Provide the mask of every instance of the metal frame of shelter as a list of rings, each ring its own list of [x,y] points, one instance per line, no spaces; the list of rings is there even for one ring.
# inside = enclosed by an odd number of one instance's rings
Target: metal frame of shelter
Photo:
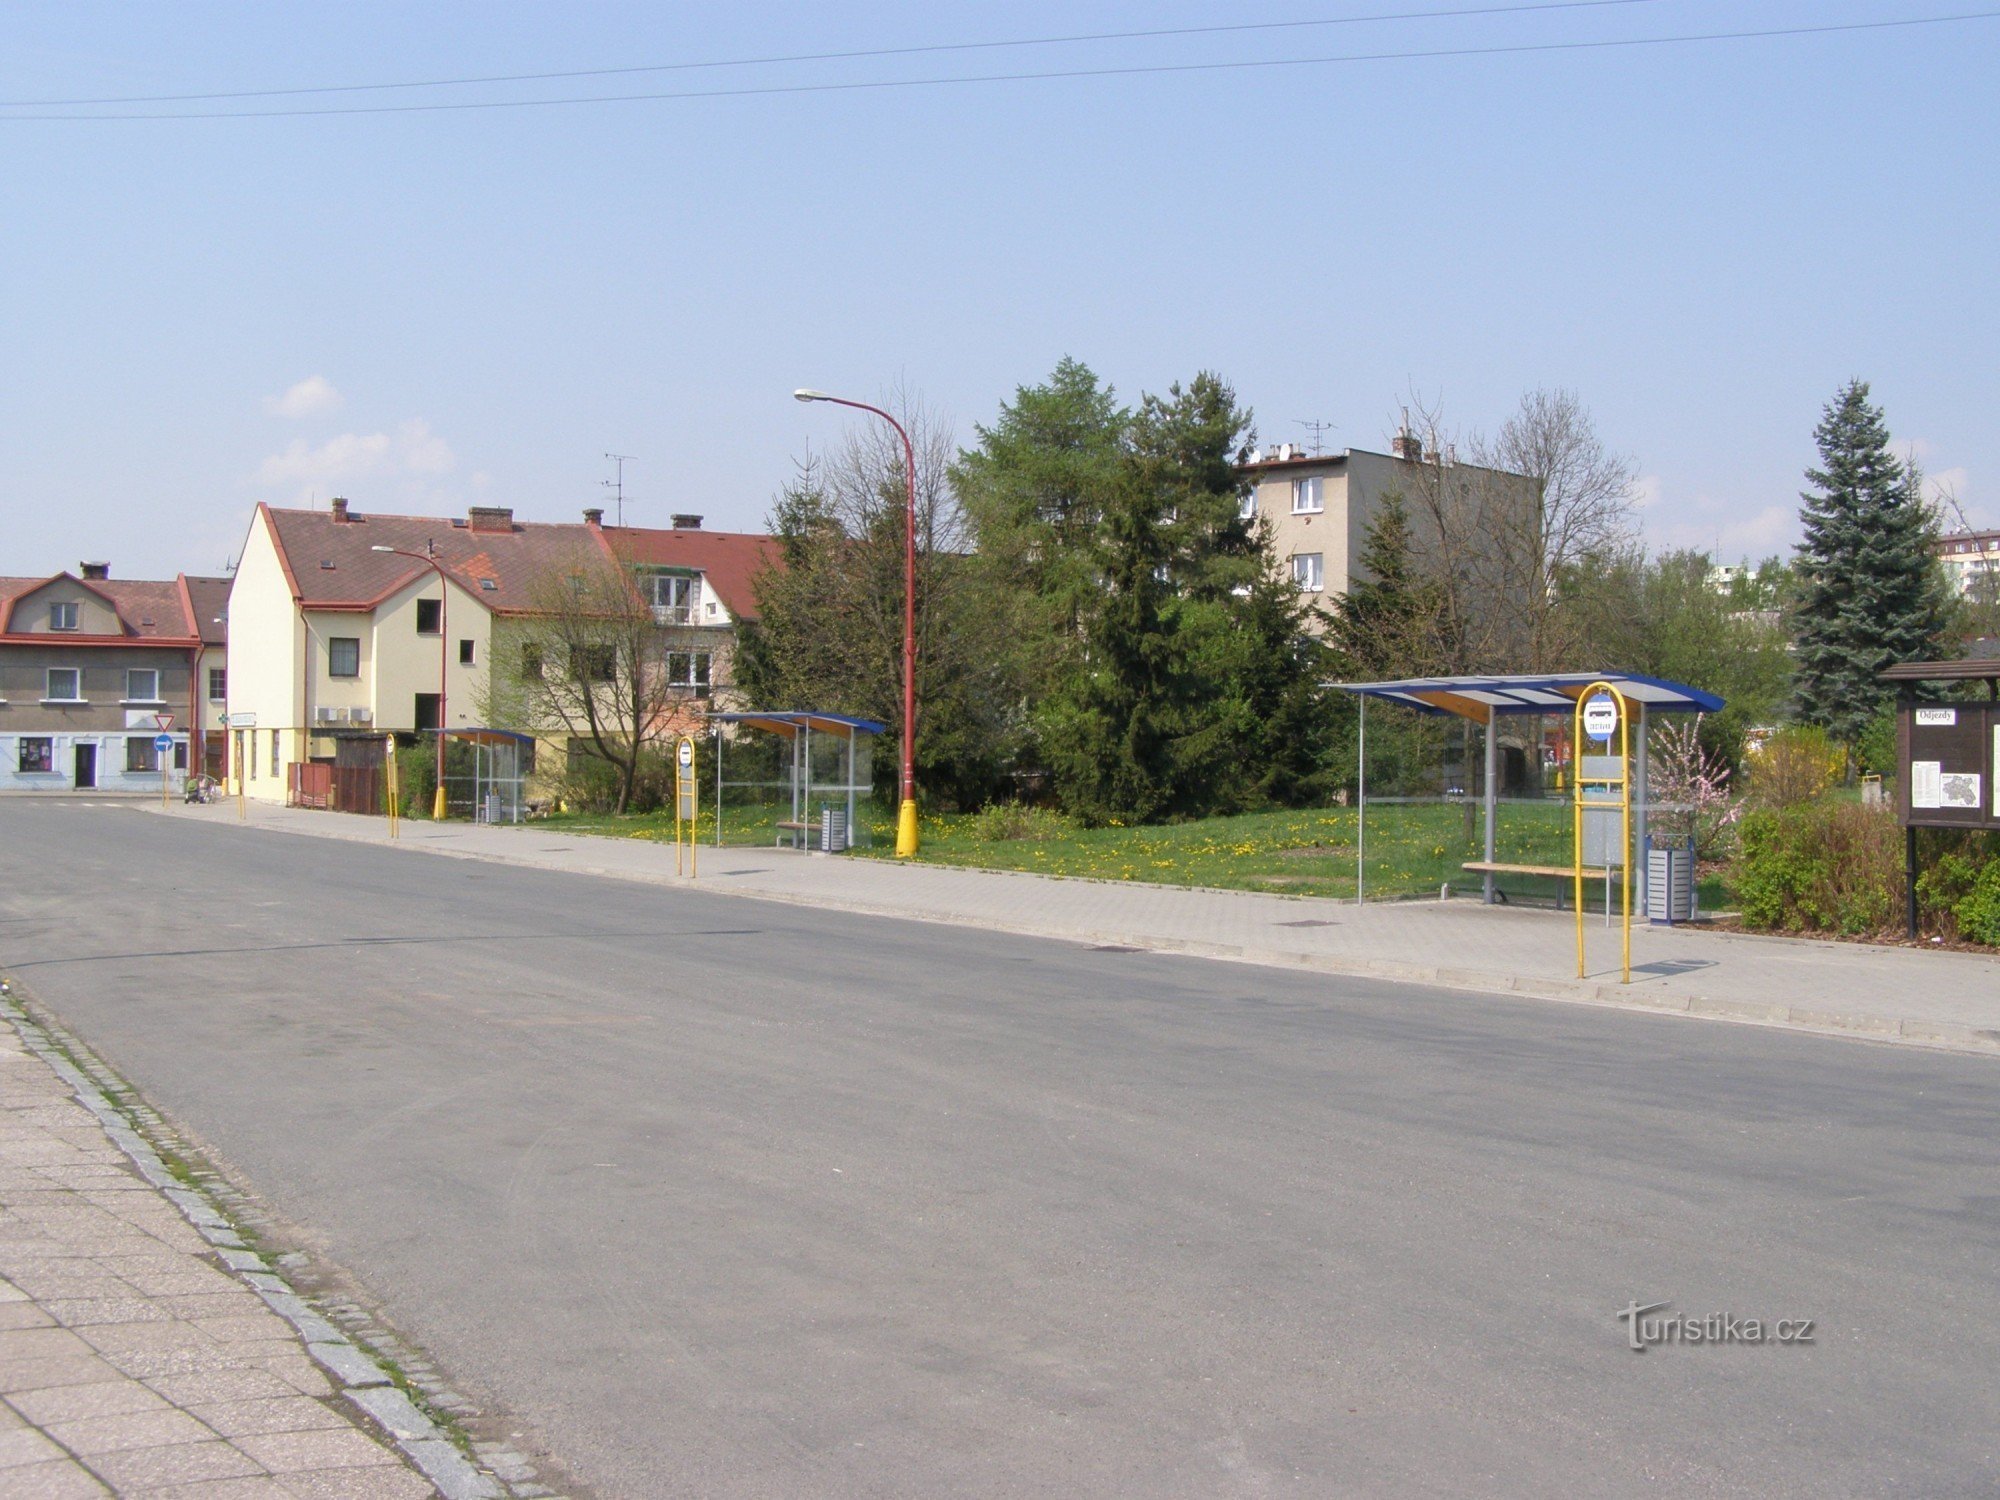
[[[465,727],[443,731],[445,740],[471,744],[474,754],[470,814],[475,821],[521,822],[525,816],[525,775],[521,766],[522,747],[534,744],[532,735],[491,727]],[[448,807],[457,802],[451,789],[465,784],[467,777],[450,775],[448,767],[445,782]],[[488,796],[498,797],[497,818],[488,817]]]
[[[845,797],[848,843],[855,842],[857,794],[864,798],[873,793],[869,772],[861,769],[857,748],[860,736],[877,737],[887,728],[881,721],[817,711],[721,711],[708,715],[714,737],[716,777],[715,847],[723,846],[724,788],[775,785],[761,782],[725,782],[723,771],[723,725],[740,725],[779,736],[790,742],[789,784],[792,816],[779,830],[793,833],[793,847],[806,847],[810,841],[808,823],[815,797]],[[825,734],[845,743],[838,781],[813,781],[812,735]]]
[[[1484,730],[1484,863],[1493,864],[1496,852],[1497,766],[1496,718],[1514,715],[1572,715],[1583,692],[1595,685],[1610,685],[1636,708],[1637,757],[1632,776],[1634,846],[1644,848],[1647,833],[1647,727],[1649,713],[1716,712],[1726,706],[1722,698],[1687,685],[1637,674],[1610,672],[1435,677],[1366,683],[1329,684],[1357,696],[1361,708],[1357,754],[1357,904],[1364,899],[1366,803],[1366,706],[1369,698],[1398,703],[1428,715],[1452,715],[1480,724]],[[1482,893],[1485,904],[1495,901],[1495,875],[1490,871],[1483,874]],[[1643,907],[1645,870],[1640,864],[1641,903]]]

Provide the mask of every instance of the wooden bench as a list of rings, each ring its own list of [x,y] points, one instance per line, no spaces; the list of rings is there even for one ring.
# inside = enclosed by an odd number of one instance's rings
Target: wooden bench
[[[810,823],[799,821],[780,821],[775,824],[778,837],[774,842],[782,845],[784,833],[800,834],[810,834],[811,827]],[[794,843],[795,847],[799,841],[795,837]]]
[[[1476,861],[1463,863],[1462,867],[1466,872],[1487,875],[1508,874],[1549,877],[1572,881],[1577,871],[1571,866],[1548,866]],[[1587,879],[1604,879],[1608,873],[1604,868],[1585,867],[1581,873]],[[1505,893],[1496,889],[1494,893],[1502,905],[1508,903]],[[1558,910],[1562,909],[1562,895],[1559,887],[1558,896]]]

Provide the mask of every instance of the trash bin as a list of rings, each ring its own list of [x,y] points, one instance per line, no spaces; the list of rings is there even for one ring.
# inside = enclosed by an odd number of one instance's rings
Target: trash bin
[[[484,798],[483,821],[489,825],[497,825],[501,820],[501,796],[496,792],[488,792]]]
[[[822,809],[819,846],[820,852],[827,853],[844,852],[848,846],[848,830],[846,809],[827,807]]]
[[[1663,844],[1649,836],[1647,856],[1646,916],[1654,925],[1669,925],[1692,920],[1694,913],[1695,864],[1693,842]]]

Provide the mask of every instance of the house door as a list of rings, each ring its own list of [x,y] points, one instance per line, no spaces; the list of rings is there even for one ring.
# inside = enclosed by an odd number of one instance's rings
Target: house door
[[[80,790],[97,788],[96,769],[97,746],[93,744],[79,744],[74,747],[74,787]]]

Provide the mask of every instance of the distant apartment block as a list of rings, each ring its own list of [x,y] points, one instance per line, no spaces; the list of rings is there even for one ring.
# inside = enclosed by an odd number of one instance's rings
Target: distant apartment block
[[[1388,495],[1401,494],[1408,512],[1413,543],[1418,554],[1500,540],[1481,533],[1501,524],[1530,537],[1538,511],[1536,482],[1524,476],[1458,462],[1451,454],[1425,453],[1416,437],[1406,432],[1395,438],[1389,455],[1355,448],[1332,454],[1309,454],[1291,444],[1253,452],[1241,470],[1253,485],[1243,502],[1245,518],[1262,517],[1269,523],[1273,549],[1281,565],[1315,606],[1329,609],[1359,581],[1358,564],[1368,529]]]
[[[1936,550],[1957,593],[1964,598],[1982,594],[2000,593],[2000,530],[1962,532],[1943,536],[1938,541]]]

